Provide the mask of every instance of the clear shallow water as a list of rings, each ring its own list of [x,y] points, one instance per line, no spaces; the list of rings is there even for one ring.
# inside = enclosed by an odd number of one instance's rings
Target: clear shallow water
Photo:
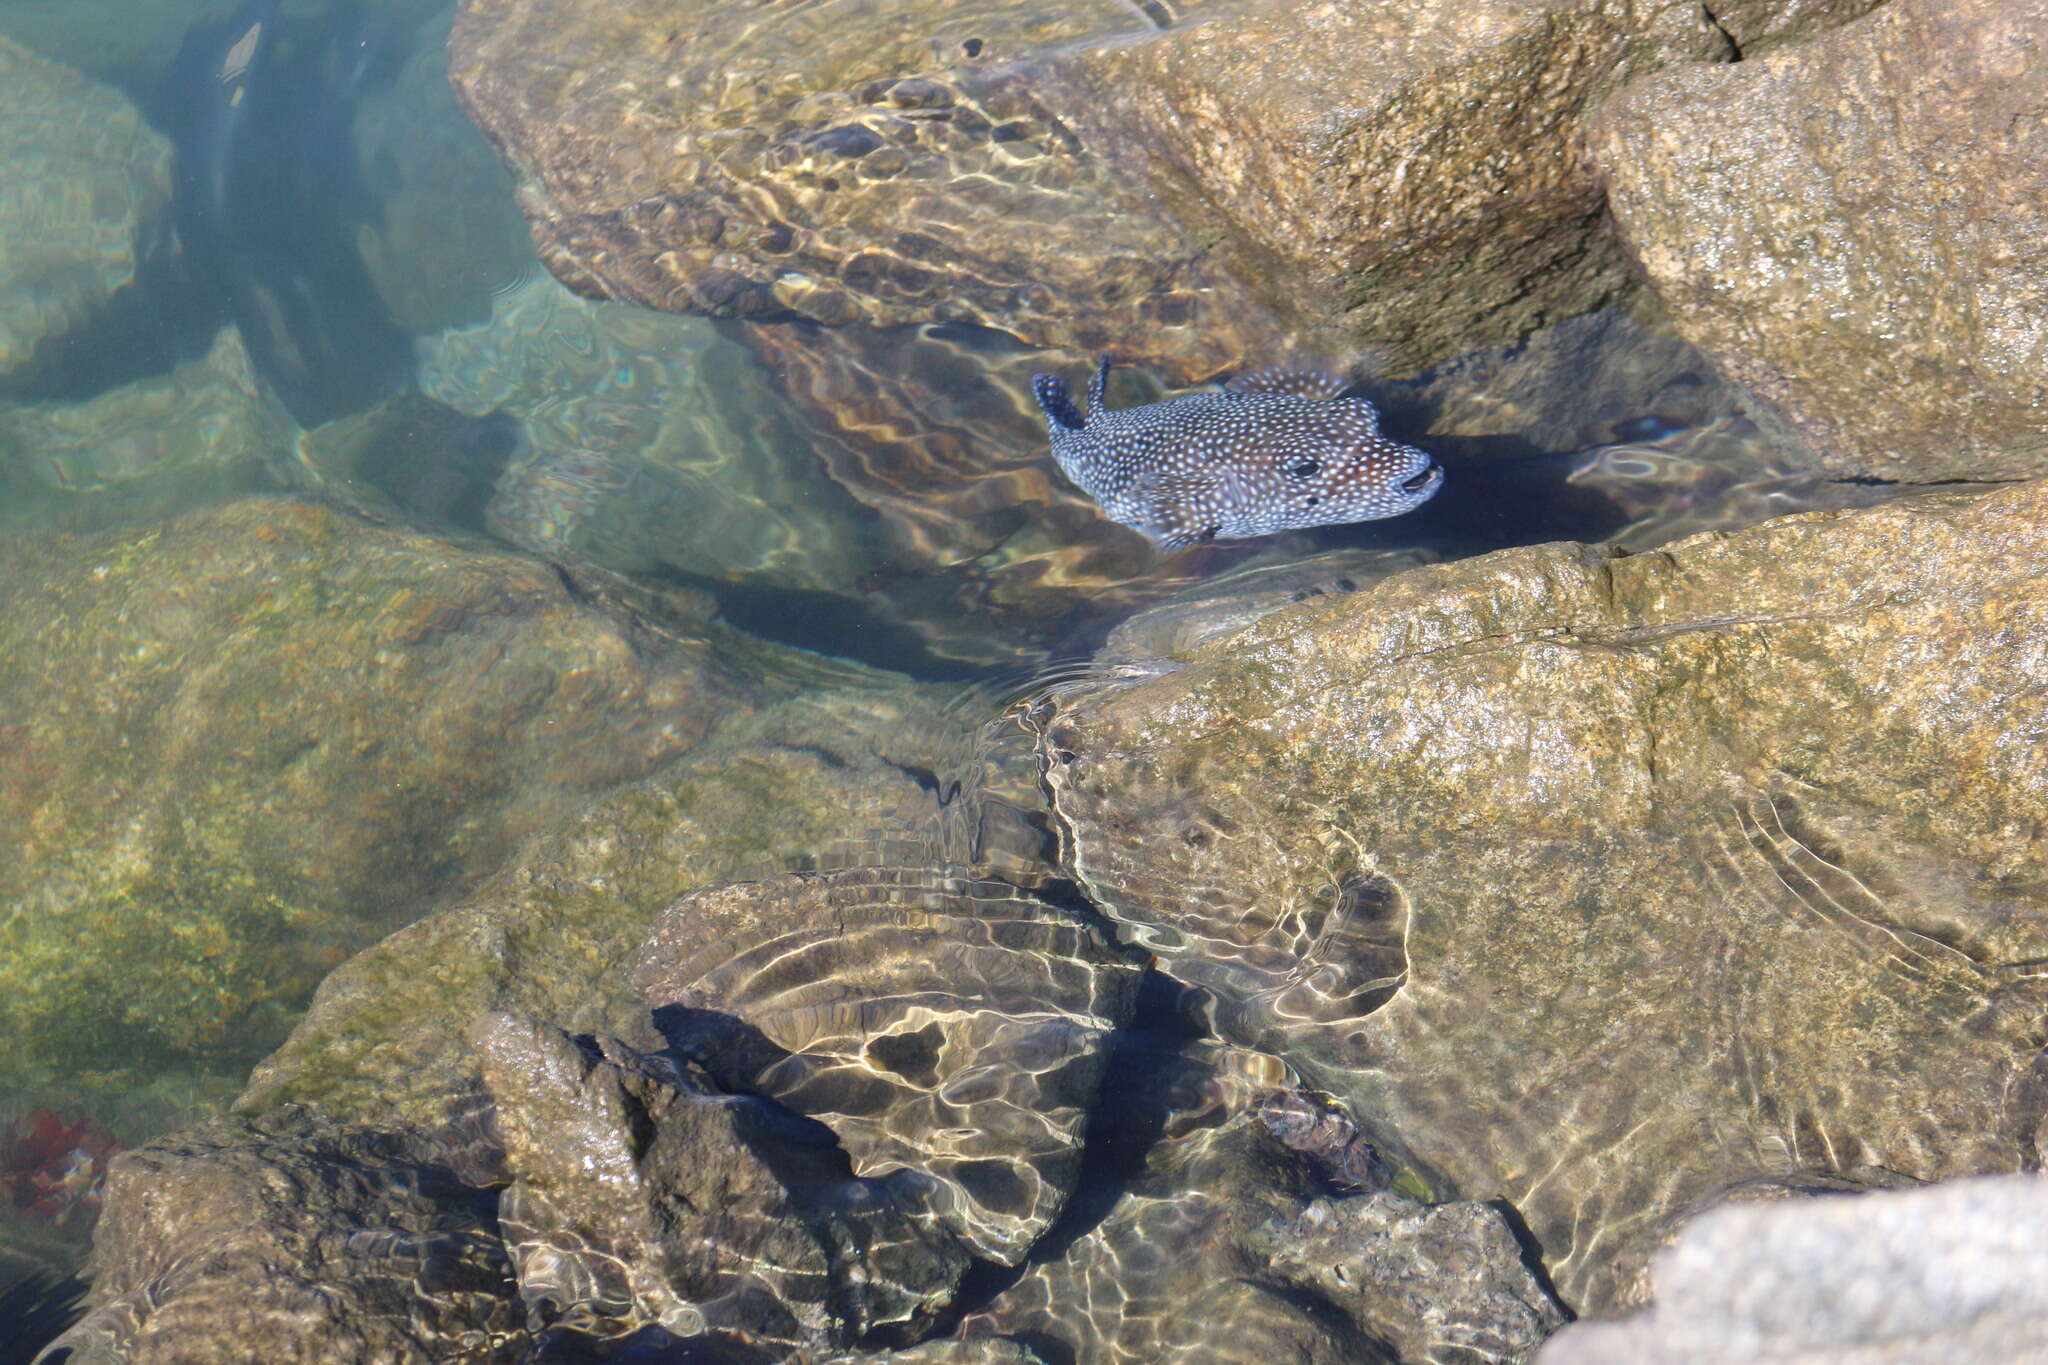
[[[931,711],[909,723],[937,738],[915,771],[930,804],[852,847],[816,850],[813,866],[935,856],[1020,865],[1045,832],[1028,775],[1028,738],[1005,714],[1093,671],[1080,661],[1113,632],[1166,651],[1131,612],[1177,598],[1205,599],[1223,624],[1259,603],[1350,586],[1402,565],[1553,539],[1611,540],[1632,549],[1800,509],[1875,501],[1885,490],[1826,484],[1782,461],[1710,380],[1652,330],[1617,318],[1581,326],[1570,343],[1477,357],[1415,380],[1368,382],[1393,434],[1437,452],[1450,472],[1445,493],[1408,519],[1203,550],[1164,565],[1042,491],[1058,482],[1039,453],[975,443],[1015,415],[977,388],[981,376],[1039,363],[1005,338],[921,328],[861,352],[932,384],[943,432],[923,464],[828,451],[785,394],[846,372],[785,362],[791,338],[577,299],[535,267],[506,174],[461,116],[439,73],[448,15],[443,5],[285,6],[253,62],[249,99],[224,105],[217,72],[245,32],[221,5],[50,5],[0,0],[0,32],[99,83],[98,90],[54,80],[9,115],[18,129],[9,203],[29,214],[87,197],[107,228],[64,270],[7,277],[24,358],[0,382],[0,534],[121,533],[252,493],[292,493],[425,539],[506,549],[547,562],[582,597],[616,594],[680,637],[713,629],[907,674],[930,687]],[[72,1060],[46,1049],[0,1077],[0,1123],[11,1123],[12,1211],[0,1210],[0,1250],[16,1261],[68,1262],[90,1221],[91,1183],[110,1144],[136,1142],[224,1105],[293,1017],[319,973],[372,936],[362,923],[287,933],[254,968],[294,983],[258,1015],[228,1015],[220,1039],[152,1047],[150,1015],[76,1016],[78,1038],[134,1035],[141,1065],[111,1065],[104,1044]],[[65,784],[93,783],[43,737],[34,694],[20,690],[0,720],[0,770],[13,819],[30,821]],[[389,906],[380,933],[430,910],[489,871],[488,859],[444,865],[401,843],[392,856],[421,858],[413,896]],[[136,133],[111,145],[78,141],[80,119],[131,109]],[[787,662],[731,682],[739,699],[787,690]],[[34,916],[77,887],[44,880],[7,913]],[[292,817],[283,801],[235,824],[244,840]],[[205,958],[221,949],[168,934],[161,952]],[[142,901],[124,913],[176,921],[183,906]],[[1636,373],[1607,363],[1632,347],[1647,357]]]

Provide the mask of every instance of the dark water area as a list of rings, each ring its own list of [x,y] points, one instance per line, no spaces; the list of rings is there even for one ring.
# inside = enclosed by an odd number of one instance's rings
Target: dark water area
[[[1434,1163],[1386,1116],[1431,1108],[1332,1042],[1407,989],[1429,931],[1344,827],[1316,851],[1244,817],[1234,773],[1296,778],[1228,745],[1295,701],[1219,717],[1207,692],[1167,699],[1211,748],[1126,728],[1112,754],[1066,728],[1119,689],[1168,683],[1199,647],[1282,607],[1352,599],[1406,570],[1563,541],[1634,555],[1789,514],[1880,506],[1912,488],[1820,471],[1641,295],[1426,368],[1392,371],[1332,356],[1393,440],[1429,452],[1443,489],[1407,515],[1163,553],[1103,517],[1053,466],[1029,376],[1082,360],[965,320],[891,326],[699,317],[578,296],[541,267],[508,170],[447,85],[451,3],[0,3],[0,147],[10,156],[0,244],[48,239],[48,266],[0,267],[0,576],[12,664],[0,681],[0,1125],[0,1357],[26,1359],[79,1318],[80,1272],[115,1154],[240,1107],[249,1122],[305,1104],[418,1143],[346,1159],[460,1174],[463,1142],[520,1152],[518,1083],[449,1054],[485,1007],[558,1021],[583,1050],[495,1025],[489,1048],[611,1078],[645,1151],[663,1113],[710,1128],[716,1092],[762,1106],[730,1142],[802,1195],[793,1214],[871,1255],[872,1304],[834,1280],[828,1310],[862,1352],[997,1335],[1051,1361],[1240,1360],[1226,1341],[1205,1357],[1168,1323],[1096,1340],[1119,1285],[1196,1299],[1233,1284],[1221,1323],[1306,1322],[1357,1360],[1422,1359],[1396,1326],[1360,1327],[1299,1251],[1261,1241],[1285,1217],[1351,1217],[1366,1201],[1496,1210],[1486,1285],[1527,1277],[1533,1335],[1561,1323],[1592,1253],[1543,1241],[1553,1226]],[[1932,999],[2021,989],[1998,918],[2040,892],[1891,842],[1919,820],[1776,769],[1700,828],[1662,808],[1558,864],[1582,908],[1602,904],[1601,858],[1762,888],[1810,933],[1894,936]],[[721,1007],[794,1010],[828,1062],[768,1040],[689,1035],[620,984],[648,923],[679,894],[797,871],[819,874],[851,963],[894,1050],[830,1052],[860,986],[807,997],[726,923]],[[812,1338],[758,1305],[811,1292],[773,1279],[708,1303],[748,1319],[728,1357],[719,1318],[658,1317],[591,1254],[525,1297],[541,1360],[780,1360]],[[547,1201],[498,1204],[503,1171],[476,1180],[505,1226],[453,1259],[480,1281],[546,1280]],[[1316,904],[1199,919],[1247,887],[1211,850],[1259,844]],[[974,1056],[947,1094],[973,1121],[877,1108],[863,1072],[934,1076]],[[1017,1011],[946,999],[921,968],[987,948],[1030,961],[991,969]],[[1047,1150],[968,1161],[947,1145],[1043,1109]],[[1759,1147],[1833,1141],[1810,1114],[1705,1118]],[[1298,722],[1321,745],[1397,743],[1375,715]],[[349,1013],[377,996],[451,1002],[447,1017],[390,1026]],[[1452,952],[1446,979],[1505,996],[1571,989],[1494,974]],[[1112,407],[1185,393],[1140,364],[1117,372]],[[548,984],[552,955],[620,965],[603,987]],[[1584,651],[1634,661],[1663,627],[1618,625]],[[929,1210],[873,1170],[934,1157]],[[1556,1116],[1591,1147],[1636,1141],[1603,1112]],[[1482,1114],[1491,1053],[1441,1103]],[[1138,752],[1166,755],[1112,794],[1086,785]],[[482,1138],[453,1110],[487,1092],[508,1118]],[[1477,868],[1494,854],[1444,835],[1426,857]],[[1955,1015],[1984,1038],[2018,1029],[2000,1005]],[[1378,780],[1305,762],[1296,775],[1361,792]],[[1468,1037],[1458,1011],[1409,1042]],[[1598,932],[1528,912],[1531,935]],[[1064,1091],[1090,1077],[1106,1088],[1092,1112]],[[1041,1005],[1061,1026],[1013,1037]],[[934,1217],[967,1249],[933,1251]],[[1154,853],[1186,877],[1161,894]],[[1878,1185],[1883,1159],[1840,1158]]]

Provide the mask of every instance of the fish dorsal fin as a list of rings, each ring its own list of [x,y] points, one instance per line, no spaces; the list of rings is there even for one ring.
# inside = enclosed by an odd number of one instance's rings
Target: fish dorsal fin
[[[1089,416],[1095,418],[1102,416],[1106,411],[1104,400],[1108,375],[1112,364],[1111,358],[1106,355],[1100,358],[1097,368],[1091,379],[1088,390]]]
[[[1322,370],[1274,367],[1243,374],[1229,381],[1225,388],[1232,392],[1273,394],[1320,400],[1335,400],[1349,385],[1344,378]]]
[[[1064,381],[1053,375],[1040,373],[1033,376],[1032,385],[1034,396],[1042,410],[1052,422],[1065,429],[1076,431],[1082,430],[1086,424],[1082,414],[1074,407]]]

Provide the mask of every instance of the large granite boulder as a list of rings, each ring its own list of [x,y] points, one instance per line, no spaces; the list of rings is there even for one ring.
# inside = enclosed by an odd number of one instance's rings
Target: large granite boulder
[[[1608,104],[1588,135],[1622,239],[1683,333],[1758,397],[1835,473],[1911,481],[2032,477],[2048,471],[2048,306],[2048,69],[2048,6],[2037,0],[1897,0],[1838,32],[1735,65],[1679,67],[1644,79]]]
[[[1579,113],[1629,77],[1674,62],[1732,56],[1731,38],[1696,5],[1667,2],[1625,11],[1589,0],[1422,0],[1393,8],[1208,0],[1175,5],[888,4],[769,12],[652,0],[469,0],[451,37],[451,77],[467,109],[515,164],[542,257],[572,287],[662,308],[742,317],[799,316],[830,324],[976,323],[1040,347],[1119,351],[1186,382],[1259,359],[1290,329],[1377,346],[1410,367],[1589,308],[1627,283],[1600,223],[1600,190],[1575,141]],[[1826,23],[1865,7],[1852,2],[1745,5],[1739,26],[1749,42]]]
[[[119,290],[132,284],[162,235],[170,199],[170,144],[145,124],[139,111],[120,93],[0,37],[0,86],[9,92],[0,115],[0,297],[0,385],[32,380],[51,363],[54,347],[107,318]]]
[[[453,545],[287,498],[257,497],[148,526],[88,535],[15,536],[0,542],[0,896],[19,911],[0,925],[0,1008],[15,1073],[111,1074],[183,1060],[236,1071],[278,1042],[323,973],[358,948],[495,869],[521,840],[698,743],[717,712],[742,712],[742,665],[699,638],[659,632],[544,564],[491,549]]]
[[[1507,1198],[1526,1218],[1565,1300],[1594,1310],[1615,1303],[1665,1228],[1713,1190],[1761,1174],[1890,1172],[1924,1180],[2033,1163],[2045,1091],[2031,1080],[2045,996],[2029,964],[2048,952],[2048,909],[2038,896],[2048,785],[2035,733],[2048,724],[2048,614],[2033,584],[2048,565],[2048,484],[1984,496],[1934,495],[1863,511],[1788,517],[1742,533],[1703,535],[1642,556],[1553,544],[1413,570],[1356,592],[1319,595],[1123,680],[1067,691],[1040,711],[1046,771],[1071,868],[1095,900],[1177,976],[1210,992],[1224,1035],[1275,1051],[1399,1142],[1421,1181],[1469,1198]]]
[[[1687,1227],[1673,1248],[1654,1259],[1656,1303],[1646,1311],[1618,1321],[1588,1321],[1568,1327],[1537,1355],[1538,1365],[1626,1365],[1651,1360],[1713,1365],[1995,1365],[2048,1357],[2048,1187],[2037,1175],[1974,1179],[1920,1190],[1829,1197],[1714,1210]]]

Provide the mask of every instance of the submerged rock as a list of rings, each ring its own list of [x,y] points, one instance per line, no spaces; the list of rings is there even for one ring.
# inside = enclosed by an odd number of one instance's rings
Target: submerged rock
[[[719,1093],[701,1073],[609,1038],[574,1037],[514,1016],[493,1015],[473,1030],[512,1181],[500,1206],[504,1234],[532,1320],[605,1339],[648,1330],[702,1344],[793,1351],[849,1342],[879,1327],[922,1319],[943,1303],[968,1265],[968,1255],[888,1183],[848,1179],[835,1151],[759,1100]]]
[[[1897,0],[1838,32],[1735,65],[1685,67],[1643,79],[1605,107],[1589,136],[1623,240],[1683,334],[1768,406],[1832,473],[1919,482],[2035,477],[2048,471],[2048,384],[2040,360],[2048,340],[2048,125],[2038,113],[2048,98],[2047,8],[2036,0]]]
[[[402,918],[484,878],[523,838],[696,744],[718,711],[743,708],[732,660],[698,642],[656,634],[538,562],[492,550],[450,545],[287,498],[251,498],[162,524],[85,536],[21,536],[0,541],[0,896],[18,909],[0,928],[0,1009],[15,1072],[124,1070],[184,1061],[237,1070],[279,1040],[325,970]]]
[[[39,1357],[56,1365],[223,1365],[249,1360],[252,1343],[261,1343],[265,1359],[488,1363],[518,1360],[527,1339],[495,1217],[497,1199],[463,1165],[469,1150],[455,1140],[339,1128],[305,1113],[285,1113],[254,1123],[223,1119],[116,1157],[95,1249],[88,1312]]]
[[[982,1257],[1015,1265],[1057,1216],[1078,1176],[1083,1131],[1107,1066],[1107,1036],[1130,1016],[1138,971],[1083,918],[1009,885],[962,869],[857,868],[700,890],[665,909],[632,972],[672,1047],[709,1068],[728,1088],[764,1095],[827,1126],[845,1148],[855,1175],[908,1178],[940,1220]]]
[[[120,290],[131,285],[164,231],[170,200],[170,146],[122,95],[0,37],[0,84],[9,94],[0,112],[0,312],[0,384],[20,384],[51,364],[55,347],[106,320]]]
[[[1729,55],[1729,37],[1695,6],[1668,3],[1625,12],[1588,0],[1441,0],[1373,10],[1216,0],[1172,6],[885,3],[849,10],[756,12],[712,4],[525,2],[464,5],[451,41],[451,77],[467,109],[514,162],[544,260],[573,288],[668,309],[739,317],[796,316],[828,324],[974,323],[1040,346],[1119,353],[1183,382],[1246,366],[1289,328],[1378,344],[1410,368],[1596,305],[1626,282],[1600,224],[1600,191],[1575,142],[1580,111],[1630,76],[1673,62]],[[1762,0],[1741,10],[1746,39],[1832,22],[1859,5]]]
[[[1632,1365],[1638,1361],[1667,1360],[1702,1365],[1996,1365],[2048,1356],[2048,1188],[2037,1176],[1966,1180],[1922,1190],[1831,1197],[1710,1212],[1654,1261],[1655,1305],[1616,1323],[1588,1321],[1566,1328],[1536,1357],[1540,1365]]]
[[[1526,1218],[1567,1303],[1611,1306],[1666,1227],[1714,1189],[1756,1175],[1884,1170],[1924,1180],[2030,1164],[2043,1101],[2030,1077],[2044,995],[2028,964],[2048,953],[2048,908],[2038,895],[2048,782],[2033,731],[2048,726],[2040,664],[2048,625],[2032,582],[2048,565],[2048,484],[1978,498],[1932,497],[1871,510],[1795,517],[1634,557],[1573,546],[1539,546],[1408,572],[1353,593],[1316,597],[1189,650],[1176,669],[1064,692],[1042,711],[1042,751],[1070,866],[1097,902],[1175,975],[1211,991],[1224,1036],[1272,1050],[1404,1145],[1425,1179],[1468,1199],[1507,1198]]]

